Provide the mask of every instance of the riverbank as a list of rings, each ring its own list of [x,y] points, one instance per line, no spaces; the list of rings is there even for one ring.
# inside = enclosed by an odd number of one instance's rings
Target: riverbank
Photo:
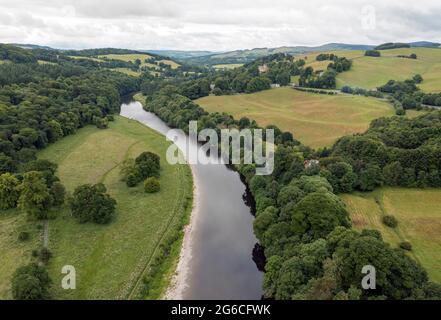
[[[177,250],[179,253],[172,264],[174,268],[169,284],[165,292],[161,297],[162,299],[169,300],[182,300],[183,298],[184,292],[188,285],[188,279],[190,271],[190,264],[192,257],[192,242],[195,226],[195,222],[198,216],[199,211],[198,208],[198,190],[199,190],[196,176],[192,167],[190,166],[193,184],[193,199],[191,209],[187,216],[189,222],[183,226],[183,234],[180,238],[181,246],[180,250]],[[140,102],[145,107],[145,99],[140,93],[133,95],[133,100]]]
[[[184,232],[181,248],[178,261],[175,272],[165,293],[162,299],[169,300],[180,300],[184,299],[184,294],[185,290],[188,286],[188,282],[190,271],[190,263],[192,259],[193,246],[192,245],[196,221],[199,215],[198,199],[199,199],[198,193],[197,180],[192,169],[193,181],[193,204],[188,224],[184,228],[183,232]]]

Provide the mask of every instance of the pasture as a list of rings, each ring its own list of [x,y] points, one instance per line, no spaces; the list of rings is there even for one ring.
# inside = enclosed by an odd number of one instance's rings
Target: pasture
[[[110,122],[110,129],[100,130],[91,126],[79,130],[76,134],[64,138],[39,153],[39,158],[48,159],[59,164],[57,173],[70,194],[79,184],[103,182],[108,192],[117,202],[117,216],[109,225],[80,224],[70,216],[70,212],[66,209],[60,210],[56,219],[49,221],[49,248],[54,255],[47,266],[53,282],[52,293],[55,299],[121,299],[137,297],[142,285],[141,279],[148,271],[149,263],[156,257],[158,246],[174,226],[178,225],[188,215],[191,208],[192,188],[192,176],[188,165],[171,165],[166,162],[165,155],[169,144],[163,136],[134,121],[117,116],[115,122]],[[35,227],[39,222],[27,223],[24,214],[15,211],[10,213],[0,213],[0,254],[8,259],[0,267],[0,298],[10,297],[8,292],[11,275],[16,268],[30,259],[30,250],[41,247],[41,230]],[[120,178],[120,165],[127,157],[135,157],[143,151],[151,151],[161,156],[161,191],[152,195],[144,193],[142,183],[134,188],[128,188]],[[165,259],[161,274],[152,279],[152,290],[148,298],[159,298],[168,284],[176,266],[180,246],[175,244],[171,254]],[[72,265],[76,268],[77,278],[77,290],[63,290],[61,286],[61,268],[65,265]],[[17,232],[24,227],[33,231],[32,241],[22,244],[16,242]]]
[[[437,189],[382,188],[370,193],[357,193],[341,196],[345,202],[351,217],[354,229],[375,229],[381,232],[385,241],[390,243],[392,247],[397,247],[401,241],[409,241],[412,245],[412,251],[408,253],[419,262],[427,271],[431,280],[441,283],[441,212],[439,206],[439,199],[441,199],[441,190]],[[394,229],[388,227],[383,224],[381,219],[384,214],[392,214],[398,221],[398,227]]]
[[[372,120],[384,116],[392,116],[394,112],[392,107],[386,102],[378,99],[351,95],[325,95],[298,91],[287,87],[250,94],[219,96],[208,96],[195,101],[208,112],[225,112],[232,115],[237,119],[244,117],[256,120],[259,125],[264,126],[271,124],[275,124],[283,130],[292,132],[295,138],[299,140],[304,144],[315,148],[319,147],[330,146],[341,136],[365,131]]]
[[[243,66],[243,64],[219,64],[217,65],[213,65],[213,69],[214,68],[218,70],[229,70],[237,68]]]
[[[333,53],[341,57],[345,57],[352,60],[353,64],[351,70],[338,74],[337,79],[337,87],[340,88],[346,85],[368,89],[373,89],[384,84],[389,80],[405,80],[410,78],[416,74],[421,74],[424,79],[423,83],[419,85],[422,90],[426,92],[441,92],[441,49],[431,48],[398,48],[400,49],[381,50],[381,57],[368,57],[364,56],[364,51],[354,50],[348,50],[330,51],[325,53]],[[330,61],[316,61],[316,57],[320,52],[316,52],[305,55],[298,55],[298,58],[304,58],[307,66],[314,67],[314,70],[325,70]],[[397,55],[404,55],[408,56],[413,53],[417,54],[417,59],[398,58]]]

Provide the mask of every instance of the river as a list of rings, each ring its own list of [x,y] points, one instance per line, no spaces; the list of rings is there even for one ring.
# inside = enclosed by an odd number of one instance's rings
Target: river
[[[260,299],[262,295],[262,282],[263,274],[258,269],[252,258],[253,249],[257,241],[254,235],[252,226],[254,218],[249,207],[245,202],[247,195],[245,186],[238,173],[221,164],[195,164],[191,166],[197,191],[193,213],[197,217],[192,217],[191,236],[188,240],[190,253],[186,268],[188,273],[185,278],[185,285],[180,296],[184,299]],[[140,102],[132,101],[121,105],[121,115],[128,118],[134,119],[164,135],[171,129],[154,114],[144,111]],[[182,151],[185,145],[178,143],[184,139],[179,139],[176,144]],[[190,143],[190,148],[198,148],[197,143]]]

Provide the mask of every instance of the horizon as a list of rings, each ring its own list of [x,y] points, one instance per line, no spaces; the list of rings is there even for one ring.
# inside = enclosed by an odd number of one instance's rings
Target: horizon
[[[255,48],[272,48],[288,46],[315,46],[325,43],[379,43],[394,42],[398,39],[402,42],[413,42],[422,39],[434,42],[441,42],[441,24],[438,18],[441,14],[441,6],[434,0],[423,0],[415,4],[410,2],[373,0],[368,3],[339,0],[331,3],[321,0],[313,0],[306,3],[295,3],[285,0],[274,3],[265,0],[221,3],[196,0],[157,2],[149,0],[136,1],[128,0],[123,3],[115,0],[109,1],[74,1],[70,0],[54,1],[4,0],[0,14],[0,42],[9,43],[28,43],[62,49],[104,48],[108,47],[141,50],[211,51],[222,52]]]
[[[51,49],[58,50],[70,50],[79,51],[83,50],[104,49],[123,49],[142,52],[155,51],[164,51],[187,52],[206,52],[210,54],[216,54],[232,52],[239,51],[248,51],[260,49],[292,48],[301,47],[311,48],[320,47],[332,44],[344,45],[353,46],[370,46],[374,47],[382,44],[389,43],[404,43],[408,44],[424,42],[441,44],[440,42],[425,40],[410,41],[412,42],[397,41],[378,43],[374,44],[362,43],[354,43],[332,42],[328,42],[319,44],[311,45],[300,45],[302,44],[287,45],[275,47],[268,47],[238,48],[230,50],[215,51],[202,48],[194,50],[177,49],[163,48],[157,49],[141,48],[137,48],[133,49],[124,47],[85,47],[80,49],[76,49],[72,47],[63,48],[51,46],[47,44],[31,43],[6,43],[4,44],[19,46],[32,46],[47,47]]]

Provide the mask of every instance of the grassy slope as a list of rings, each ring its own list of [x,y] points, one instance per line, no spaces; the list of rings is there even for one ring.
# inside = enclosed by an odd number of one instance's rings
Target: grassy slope
[[[164,60],[159,60],[158,63],[162,63],[161,62],[165,64],[170,65],[172,69],[175,69],[179,67],[180,66],[177,62],[170,60],[162,59]]]
[[[217,65],[213,65],[213,68],[218,69],[222,69],[229,70],[237,68],[243,66],[243,64],[219,64]]]
[[[0,268],[0,300],[12,298],[10,290],[10,283],[12,275],[18,266],[30,263],[31,253],[33,249],[38,248],[42,238],[41,223],[30,222],[26,220],[26,216],[16,209],[6,211],[0,211],[0,255],[1,259]],[[26,231],[30,233],[30,240],[23,242],[18,241],[18,236],[21,231]]]
[[[326,53],[333,53],[339,56],[352,59],[353,63],[351,70],[341,73],[337,77],[337,86],[340,88],[345,85],[372,89],[384,84],[389,80],[404,80],[409,78],[418,73],[422,75],[424,79],[423,83],[420,85],[421,89],[427,92],[437,92],[441,91],[441,49],[423,48],[399,48],[401,49],[381,50],[381,57],[377,58],[364,56],[364,51],[354,50],[348,50],[330,51]],[[310,66],[317,70],[324,70],[330,61],[316,61],[316,57],[320,52],[316,52],[305,55],[298,55],[298,58],[304,58],[306,62],[306,66]],[[396,55],[409,55],[415,52],[419,58],[415,60],[400,58]]]
[[[144,270],[158,244],[158,240],[163,238],[165,231],[177,223],[177,218],[190,210],[183,210],[184,202],[192,195],[192,180],[189,166],[171,166],[165,160],[165,154],[168,144],[162,136],[138,123],[121,117],[116,117],[116,121],[110,125],[110,129],[101,130],[91,127],[83,128],[76,134],[65,138],[41,152],[39,157],[50,159],[59,164],[58,174],[70,193],[78,184],[104,182],[110,194],[118,201],[116,220],[104,227],[92,224],[79,224],[69,216],[67,210],[61,211],[59,217],[49,223],[49,247],[54,256],[49,265],[50,274],[54,282],[53,291],[55,298],[68,299],[103,299],[126,298]],[[24,215],[16,213],[0,213],[0,254],[7,259],[0,265],[0,299],[9,297],[10,276],[17,266],[24,264],[29,260],[30,251],[41,243],[41,231],[34,226],[38,223],[26,223]],[[120,181],[118,165],[128,156],[133,157],[146,150],[154,152],[161,156],[161,192],[149,195],[144,193],[141,185],[135,188],[129,189]],[[162,276],[154,279],[155,287],[150,298],[158,298],[165,288],[177,262],[180,246],[175,244],[172,253],[162,269]],[[77,290],[61,290],[61,269],[63,265],[74,265],[77,272]],[[19,229],[30,228],[33,234],[32,241],[22,244],[16,241]]]
[[[141,62],[141,67],[147,67],[154,68],[158,71],[150,71],[154,75],[160,74],[161,69],[158,65],[150,63],[145,62],[146,59],[152,58],[152,56],[147,54],[109,54],[107,55],[102,55],[98,58],[106,58],[115,60],[119,60],[129,62],[133,62],[138,58]],[[142,73],[140,72],[134,71],[127,68],[116,68],[114,69],[110,69],[120,72],[124,73],[131,76],[137,77]],[[172,69],[177,69],[180,65],[174,61],[170,60],[161,60],[157,62],[161,62],[170,65]]]
[[[382,56],[378,58],[352,55],[353,62],[353,66],[351,70],[339,74],[337,78],[339,87],[345,85],[356,86],[366,88],[374,88],[386,83],[389,79],[400,80],[404,80],[409,78],[418,73],[422,75],[424,80],[420,86],[422,90],[429,92],[437,92],[441,91],[441,49],[417,48],[402,48],[404,49],[382,50],[381,52]],[[398,55],[409,55],[412,53],[416,53],[418,57],[416,60],[395,57]]]
[[[413,249],[411,255],[423,265],[429,273],[429,277],[434,281],[441,282],[441,271],[439,267],[441,263],[441,212],[439,209],[439,200],[441,197],[441,190],[437,189],[415,189],[393,188],[383,188],[370,193],[358,193],[342,196],[346,203],[352,219],[354,227],[358,229],[368,228],[377,229],[382,233],[385,240],[395,247],[402,241],[406,240],[411,242]],[[398,219],[399,224],[396,230],[387,227],[380,221],[383,214],[392,214]]]
[[[372,120],[379,117],[393,115],[393,109],[389,104],[377,99],[358,96],[342,95],[331,96],[302,92],[288,88],[278,88],[251,94],[224,96],[211,96],[202,98],[196,101],[209,112],[226,112],[238,118],[245,116],[255,120],[261,125],[277,124],[281,129],[291,131],[295,137],[308,146],[317,147],[329,146],[338,138],[344,135],[365,131]]]

